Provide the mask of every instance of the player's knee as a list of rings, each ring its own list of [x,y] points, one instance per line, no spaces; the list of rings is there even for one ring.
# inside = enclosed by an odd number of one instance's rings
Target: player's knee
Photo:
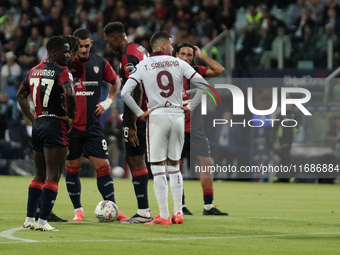
[[[130,170],[139,169],[146,167],[145,162],[145,156],[143,155],[134,156],[130,156],[126,155],[125,158],[125,160],[129,166]]]
[[[80,158],[72,160],[67,160],[66,163],[67,166],[74,167],[79,167],[81,166],[81,162]]]

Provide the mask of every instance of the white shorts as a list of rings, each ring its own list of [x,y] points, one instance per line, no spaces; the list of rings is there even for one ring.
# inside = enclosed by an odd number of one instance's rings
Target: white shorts
[[[168,158],[175,161],[181,159],[181,153],[183,148],[184,140],[184,116],[172,115],[150,115],[147,124],[147,155],[148,161],[152,163],[165,161]]]

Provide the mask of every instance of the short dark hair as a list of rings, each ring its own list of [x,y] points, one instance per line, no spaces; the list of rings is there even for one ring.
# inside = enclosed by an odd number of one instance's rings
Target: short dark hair
[[[81,28],[79,28],[75,30],[73,34],[73,36],[74,36],[78,39],[84,40],[89,38],[92,39],[91,36],[91,34],[89,30],[87,29]]]
[[[104,29],[104,33],[107,35],[109,35],[117,33],[124,34],[125,32],[125,25],[124,27],[123,23],[119,22],[111,22],[107,24]]]
[[[157,44],[159,40],[169,40],[171,37],[171,35],[165,32],[161,31],[154,33],[151,38],[150,40],[150,44],[152,48],[154,48],[156,44]]]
[[[78,51],[79,49],[79,42],[75,36],[70,35],[67,35],[63,36],[63,40],[64,38],[68,43],[70,46],[70,52],[71,50],[75,51]]]
[[[193,55],[195,58],[195,49],[193,44],[189,42],[183,42],[179,44],[176,46],[176,53],[179,53],[180,49],[184,47],[189,47],[193,49]]]
[[[52,36],[48,41],[46,45],[46,48],[48,52],[51,52],[55,50],[59,50],[63,48],[65,44],[69,43],[66,40],[59,36]]]

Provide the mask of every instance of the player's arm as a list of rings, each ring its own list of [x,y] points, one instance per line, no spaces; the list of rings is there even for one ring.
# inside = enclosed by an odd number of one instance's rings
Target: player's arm
[[[216,61],[202,54],[200,48],[196,46],[194,46],[195,50],[195,56],[198,60],[199,59],[209,66],[211,68],[208,68],[206,72],[205,77],[209,78],[212,77],[217,76],[221,74],[225,71],[224,67]]]
[[[109,93],[106,99],[98,104],[97,104],[96,108],[95,113],[97,116],[101,116],[111,105],[113,101],[116,97],[117,96],[121,86],[121,82],[116,73],[111,66],[107,60],[105,60],[104,73],[104,80],[112,84],[110,88]]]
[[[124,72],[126,78],[129,78],[130,74],[134,73],[136,68],[135,66],[139,63],[139,59],[136,57],[132,55],[124,55],[122,59],[122,68]],[[139,146],[139,141],[137,135],[137,128],[136,124],[138,117],[131,111],[130,113],[129,120],[128,139],[130,143],[134,146]],[[141,108],[142,105],[143,91],[141,84],[139,83],[133,91],[132,96],[140,108]]]
[[[18,102],[20,106],[22,111],[31,122],[33,123],[34,119],[34,116],[30,108],[28,97],[30,93],[30,91],[26,88],[21,85],[19,88],[19,89],[16,96]]]
[[[65,93],[67,109],[68,116],[68,120],[67,118],[66,121],[69,127],[69,132],[70,132],[73,126],[73,121],[75,117],[76,101],[76,96],[74,90],[73,83],[68,81],[67,81],[62,84],[62,87]]]

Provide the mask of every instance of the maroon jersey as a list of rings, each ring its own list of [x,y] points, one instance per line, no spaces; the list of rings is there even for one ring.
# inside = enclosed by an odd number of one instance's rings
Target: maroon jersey
[[[183,106],[186,106],[189,102],[190,100],[190,96],[188,92],[187,92],[190,88],[190,80],[189,80],[185,78],[183,80],[183,89],[182,93],[183,101]],[[185,132],[190,132],[190,122],[192,114],[194,114],[195,113],[192,113],[185,115]],[[207,67],[199,66],[194,67],[194,68],[198,74],[199,73],[204,78],[208,69]],[[195,107],[198,108],[200,107]],[[195,112],[196,108],[194,111]]]
[[[121,65],[120,68],[119,73],[122,80],[122,84],[124,85],[127,80],[128,79],[130,74],[135,68],[135,67],[140,61],[149,56],[149,54],[145,49],[144,47],[138,44],[134,43],[129,43],[125,48],[123,52]],[[129,118],[131,113],[131,109],[124,103],[123,126],[129,126]],[[142,107],[141,105],[142,110],[146,111],[147,109],[147,99],[144,92],[143,92]]]
[[[63,82],[73,82],[72,74],[69,71],[66,66],[61,66],[54,62],[42,62],[35,67],[31,69],[31,70],[24,80],[21,85],[24,89],[28,89],[31,93],[37,117],[41,115],[51,115],[66,116],[67,111],[64,93],[62,86]]]
[[[77,102],[76,111],[76,115],[73,124],[74,128],[84,132],[93,128],[97,125],[100,125],[100,117],[96,116],[95,111],[101,95],[101,86],[103,86],[105,81],[111,84],[116,83],[117,75],[106,59],[100,56],[90,53],[89,58],[85,60],[74,59],[69,68],[74,78],[74,88]]]

